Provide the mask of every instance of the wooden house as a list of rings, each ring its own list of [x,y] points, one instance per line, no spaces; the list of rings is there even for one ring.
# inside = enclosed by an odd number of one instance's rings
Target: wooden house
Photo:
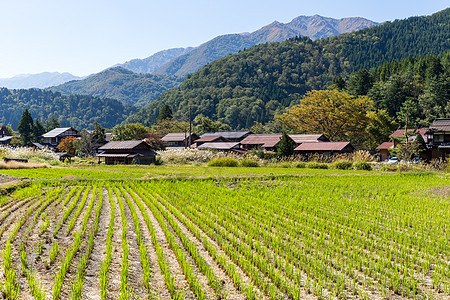
[[[225,140],[231,142],[239,142],[246,138],[247,137],[253,133],[250,131],[219,131],[217,132],[211,133],[207,133],[203,134],[200,138],[204,138],[212,136],[218,137],[217,136],[221,137]]]
[[[51,148],[56,148],[57,146],[61,141],[63,139],[67,137],[76,137],[76,138],[80,137],[80,136],[79,132],[72,127],[66,127],[62,128],[56,128],[46,133],[41,136],[43,138],[43,142],[42,144],[47,146]]]
[[[445,159],[450,156],[450,118],[441,118],[434,120],[426,132],[426,139],[425,141],[429,150],[428,157],[429,160],[438,158]]]
[[[258,149],[260,149],[266,151],[276,151],[276,147],[280,141],[282,136],[282,134],[253,134],[248,136],[240,142],[242,147],[247,150]]]
[[[189,148],[199,137],[197,134],[193,133],[190,136],[189,133],[170,133],[161,138],[161,139],[164,143],[166,147],[166,149],[174,149]]]
[[[296,147],[303,143],[322,142],[330,142],[330,141],[325,135],[321,134],[289,134],[289,136],[294,142]]]
[[[238,152],[243,153],[241,152],[246,152],[245,150],[241,148],[239,142],[209,142],[211,143],[206,142],[197,147],[197,149],[210,149],[222,151],[229,151]]]
[[[11,132],[9,132],[8,128],[5,126],[1,126],[0,129],[0,145],[10,145],[11,141],[13,137]]]
[[[231,141],[221,136],[208,135],[206,136],[202,135],[199,139],[197,139],[193,145],[194,148],[197,148],[202,145],[206,143],[218,143],[231,142]]]
[[[355,149],[353,145],[349,142],[310,142],[306,143],[303,143],[294,149],[294,153],[308,155],[317,154],[332,155],[346,153],[352,153]]]
[[[383,142],[383,143],[379,145],[376,149],[378,151],[379,155],[379,161],[385,161],[389,159],[391,157],[390,152],[389,150],[394,148],[395,145],[394,142]]]
[[[100,159],[104,158],[105,163],[109,165],[114,164],[129,164],[133,163],[140,164],[150,164],[155,162],[156,153],[151,148],[146,142],[140,140],[136,141],[111,141],[99,148],[102,153],[98,154],[99,161],[100,163]]]

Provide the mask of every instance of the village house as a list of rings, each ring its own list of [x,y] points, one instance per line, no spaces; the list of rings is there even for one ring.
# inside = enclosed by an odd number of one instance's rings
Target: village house
[[[294,142],[296,147],[303,143],[322,142],[330,142],[330,141],[325,135],[321,134],[289,134],[289,136]]]
[[[73,137],[77,138],[81,136],[80,135],[79,132],[72,127],[66,127],[62,128],[56,128],[42,135],[43,141],[42,145],[48,146],[50,148],[56,148],[59,143],[60,143],[62,139],[69,137]]]
[[[450,118],[441,118],[434,120],[426,132],[426,142],[428,150],[428,160],[436,159],[438,158],[445,159],[449,157],[450,153]]]
[[[299,154],[308,155],[319,154],[328,155],[332,155],[348,153],[352,153],[355,149],[353,145],[349,142],[307,142],[301,144],[294,149],[294,153]]]
[[[202,135],[200,138],[195,141],[195,142],[192,146],[193,148],[197,148],[206,143],[210,144],[211,143],[218,143],[231,142],[231,141],[221,136],[207,135],[206,136]],[[237,142],[238,144],[240,143],[238,142]]]
[[[256,150],[273,151],[271,152],[276,151],[276,147],[280,141],[282,136],[282,134],[253,134],[246,137],[246,138],[241,141],[241,146],[246,150]]]
[[[241,153],[245,153],[246,151],[240,147],[240,143],[238,142],[213,142],[209,143],[204,143],[196,148],[200,150],[203,149],[208,149],[224,151],[231,151]]]
[[[103,158],[106,165],[116,164],[129,164],[133,163],[138,164],[150,164],[155,162],[156,153],[151,148],[147,143],[143,141],[138,140],[136,141],[111,141],[99,148],[102,153],[98,154],[99,162]]]
[[[400,144],[406,142],[406,137],[405,133],[409,134],[408,135],[408,142],[414,142],[419,134],[420,134],[426,143],[428,139],[426,133],[428,129],[420,129],[399,129],[393,132],[390,136],[390,141],[381,143],[376,149],[379,154],[379,161],[386,161],[391,157],[390,150],[396,148]]]
[[[168,133],[168,134],[164,136],[164,137],[160,139],[164,142],[166,149],[176,149],[189,148],[199,137],[197,134],[193,133],[190,136],[189,133]]]
[[[0,145],[10,145],[11,141],[13,137],[12,136],[12,132],[11,134],[6,126],[1,126],[0,129]]]
[[[200,137],[201,139],[213,136],[216,137],[220,137],[227,141],[232,142],[239,142],[246,138],[247,137],[253,133],[250,131],[218,131],[220,132],[209,133],[205,133]]]

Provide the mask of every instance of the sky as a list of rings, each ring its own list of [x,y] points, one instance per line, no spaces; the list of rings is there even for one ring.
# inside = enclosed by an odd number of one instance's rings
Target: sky
[[[429,15],[448,7],[448,0],[379,0],[375,1],[357,0],[342,1],[330,0],[271,0],[168,0],[162,1],[142,0],[0,0],[0,78],[6,78],[21,74],[31,74],[43,72],[68,72],[79,77],[98,72],[113,65],[137,58],[144,58],[164,49],[179,47],[197,46],[219,35],[231,33],[252,32],[276,20],[285,23],[300,15],[320,15],[333,18],[362,17],[378,22],[390,21],[414,16]]]

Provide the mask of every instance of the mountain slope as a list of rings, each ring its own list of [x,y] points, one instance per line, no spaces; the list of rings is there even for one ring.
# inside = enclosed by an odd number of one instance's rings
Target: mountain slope
[[[236,53],[246,48],[249,48],[255,45],[268,42],[280,42],[292,37],[301,36],[308,36],[313,39],[317,39],[341,34],[367,27],[377,25],[377,23],[361,18],[355,18],[333,19],[316,15],[314,16],[300,16],[285,24],[276,21],[252,33],[235,34],[231,34],[219,36],[199,46],[186,54],[180,56],[169,62],[158,69],[153,73],[160,74],[168,74],[181,76],[185,76],[196,71],[205,65],[211,62],[227,55]]]
[[[88,95],[103,98],[110,98],[118,100],[128,105],[143,106],[160,96],[163,92],[171,88],[177,87],[181,84],[181,79],[175,76],[144,74],[137,74],[121,67],[115,67],[93,75],[83,80],[69,82],[61,85],[49,88],[50,90],[60,92],[64,94],[73,94]]]
[[[154,71],[175,58],[187,53],[194,49],[193,47],[189,47],[185,48],[174,48],[157,52],[151,56],[143,59],[134,59],[121,64],[118,64],[112,67],[122,67],[131,71],[142,74],[155,72]]]
[[[3,87],[0,91],[0,124],[10,125],[15,129],[18,125],[24,110],[28,108],[33,118],[38,118],[45,121],[49,116],[57,116],[62,126],[72,126],[79,130],[86,128],[90,128],[93,122],[97,121],[103,126],[107,128],[111,128],[120,123],[131,113],[135,112],[137,109],[133,107],[124,105],[119,101],[111,99],[102,99],[90,96],[70,95],[67,96],[46,90],[35,89],[21,90],[9,90]]]
[[[0,79],[0,87],[5,87],[11,89],[17,89],[40,88],[45,88],[56,85],[62,84],[69,81],[82,79],[82,77],[78,77],[66,72],[65,73],[51,72],[42,72],[44,73],[32,74],[24,74],[15,76],[11,78]]]
[[[193,117],[199,114],[224,121],[235,128],[248,128],[256,121],[264,123],[273,119],[274,115],[279,113],[299,100],[304,93],[312,89],[324,89],[338,76],[343,76],[359,69],[377,67],[388,61],[428,54],[439,54],[450,49],[450,8],[428,17],[415,17],[404,20],[389,22],[382,25],[339,36],[313,41],[307,38],[295,38],[279,43],[262,44],[212,62],[186,78],[180,87],[167,92],[134,115],[130,116],[125,122],[141,122],[148,125],[154,123],[162,106],[168,104],[177,118],[186,118],[191,104]]]

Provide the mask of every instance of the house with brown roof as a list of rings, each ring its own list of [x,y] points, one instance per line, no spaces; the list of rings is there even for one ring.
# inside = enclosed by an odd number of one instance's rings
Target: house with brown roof
[[[394,149],[400,144],[406,142],[406,135],[408,138],[408,142],[414,142],[419,134],[421,135],[425,142],[426,142],[428,138],[426,135],[428,129],[398,129],[390,135],[390,141],[381,143],[376,149],[379,154],[379,161],[386,161],[391,157],[390,153],[390,149]]]
[[[219,136],[231,142],[239,142],[246,138],[248,136],[252,134],[252,132],[250,131],[217,131],[219,132],[209,133],[205,133],[199,138],[205,138],[209,136]]]
[[[97,155],[99,161],[104,158],[104,162],[109,165],[114,164],[129,164],[133,163],[140,164],[150,164],[155,162],[155,158],[157,154],[151,149],[150,145],[145,142],[141,140],[135,141],[111,141],[99,148],[99,150],[103,152]]]
[[[241,148],[239,142],[212,142],[210,143],[206,142],[196,148],[200,150],[203,149],[209,149],[223,151],[243,152],[247,152],[245,150]]]
[[[294,149],[294,153],[298,154],[309,155],[317,154],[332,155],[346,153],[350,153],[355,150],[354,146],[349,142],[307,142],[301,144]]]
[[[447,159],[450,155],[450,118],[440,118],[434,120],[426,132],[426,139],[425,141],[429,150],[428,157],[429,160],[438,158]]]
[[[296,146],[298,146],[303,143],[318,142],[330,142],[330,141],[325,135],[321,134],[289,134],[289,136],[294,142]]]
[[[197,148],[203,144],[208,143],[218,143],[231,142],[231,141],[221,136],[207,135],[201,135],[199,139],[195,140],[195,142],[193,145],[194,148]]]
[[[189,133],[168,133],[168,134],[161,138],[161,139],[164,143],[166,147],[166,149],[176,149],[189,148],[199,137],[197,134],[193,133],[190,136]]]
[[[391,157],[390,152],[389,150],[394,148],[395,146],[394,142],[383,142],[383,143],[379,145],[376,149],[379,153],[379,161],[383,161],[387,160]]]
[[[266,151],[276,151],[276,147],[280,141],[282,136],[282,134],[253,134],[248,136],[240,142],[241,146],[246,150],[250,150],[259,149]]]

